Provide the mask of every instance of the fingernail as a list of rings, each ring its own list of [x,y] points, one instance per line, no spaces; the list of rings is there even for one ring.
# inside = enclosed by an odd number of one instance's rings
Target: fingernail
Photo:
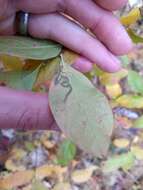
[[[116,72],[120,70],[121,68],[121,61],[115,56],[111,54],[110,56],[111,60],[112,58],[111,63],[108,68],[108,72]]]
[[[134,45],[131,39],[128,34],[123,27],[122,29],[121,27],[121,31],[120,33],[122,34],[117,36],[118,46],[116,46],[116,53],[117,51],[116,55],[121,55],[129,53],[133,48]]]
[[[79,71],[84,73],[88,72],[92,70],[92,63],[87,59],[83,57],[79,57],[81,58],[76,59],[74,63],[73,62],[72,66]]]

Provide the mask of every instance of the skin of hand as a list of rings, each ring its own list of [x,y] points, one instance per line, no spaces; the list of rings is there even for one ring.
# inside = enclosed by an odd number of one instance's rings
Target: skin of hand
[[[16,12],[21,10],[30,13],[30,17],[28,25],[28,31],[31,36],[43,39],[50,39],[58,42],[70,49],[81,55],[73,64],[74,67],[82,72],[86,72],[91,70],[94,62],[101,68],[109,72],[117,72],[120,68],[120,62],[116,56],[122,55],[127,53],[132,49],[133,45],[124,28],[113,14],[112,11],[120,8],[125,5],[127,0],[60,0],[0,0],[0,35],[14,35],[16,32],[15,20]],[[48,103],[48,96],[45,94],[37,94],[31,92],[17,91],[3,87],[0,87],[0,128],[42,129],[58,129],[52,116]],[[90,35],[86,30],[87,28],[92,31],[93,35]],[[74,18],[74,21],[68,18],[70,17]]]

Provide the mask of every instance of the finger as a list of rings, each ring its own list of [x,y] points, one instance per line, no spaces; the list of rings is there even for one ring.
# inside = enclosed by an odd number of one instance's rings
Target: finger
[[[105,9],[112,10],[116,10],[122,8],[127,2],[127,0],[95,0],[99,5]]]
[[[54,40],[60,43],[78,53],[86,57],[92,62],[96,63],[103,69],[107,71],[112,72],[117,71],[120,67],[120,63],[118,59],[112,54],[97,40],[84,31],[84,30],[74,23],[74,22],[70,21],[63,16],[56,14],[50,14],[48,15],[35,15],[31,16],[31,18],[29,22],[29,32],[32,36],[40,38],[45,38]],[[56,29],[58,25],[58,32]]]
[[[15,19],[15,5],[14,1],[8,0],[0,0],[0,35],[10,35],[15,33],[14,23]]]
[[[9,17],[15,13],[15,6],[16,8],[15,1],[13,0],[0,0],[0,20],[1,20],[5,19]]]
[[[30,129],[28,130],[39,129],[54,129],[50,127],[54,124],[54,120],[50,111],[48,104],[48,98],[46,94],[40,94],[29,92],[16,91],[5,87],[0,87],[0,128],[8,129],[9,128]]]
[[[83,25],[91,30],[101,42],[103,42],[111,52],[117,55],[120,55],[128,53],[132,48],[132,42],[124,28],[115,16],[110,12],[103,9],[90,0],[78,1],[79,2],[72,0],[74,1],[68,1],[65,10],[70,16],[72,16]]]
[[[22,10],[28,12],[40,14],[43,13],[50,13],[58,11],[62,11],[63,7],[65,3],[64,1],[66,0],[51,0],[53,1],[49,0],[23,0],[25,1],[21,0],[19,0],[16,2],[16,6],[17,10]]]
[[[87,59],[81,56],[82,57],[80,57],[74,61],[74,63],[72,65],[74,68],[83,73],[86,73],[92,70],[93,66],[93,64]]]
[[[119,55],[125,54],[129,52],[132,48],[132,43],[124,28],[123,27],[115,17],[110,12],[103,9],[97,5],[91,0],[78,1],[76,0],[68,1],[70,0],[53,0],[55,1],[47,0],[26,0],[22,1],[17,1],[17,9],[21,9],[25,11],[29,11],[35,13],[45,13],[57,11],[61,11],[66,13],[74,18],[86,27],[91,29],[94,34],[98,37],[98,39],[102,41],[114,54]],[[112,6],[117,7],[122,5],[125,1],[126,0],[102,0],[98,0],[98,3],[102,4],[102,6],[109,4],[107,7]]]
[[[15,15],[12,15],[12,16],[5,19],[1,21],[0,22],[0,35],[14,35],[16,31],[15,24],[14,26],[15,19]]]

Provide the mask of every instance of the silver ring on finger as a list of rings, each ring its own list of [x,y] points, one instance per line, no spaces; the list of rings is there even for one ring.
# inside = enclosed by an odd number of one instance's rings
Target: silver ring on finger
[[[16,22],[17,34],[23,36],[28,36],[28,28],[29,18],[30,14],[26,12],[21,11],[17,13],[16,18]]]

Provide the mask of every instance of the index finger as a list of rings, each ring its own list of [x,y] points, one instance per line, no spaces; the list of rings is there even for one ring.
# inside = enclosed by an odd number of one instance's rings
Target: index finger
[[[96,3],[105,9],[109,10],[113,10],[111,11],[116,10],[122,8],[127,2],[129,0],[94,0]]]

